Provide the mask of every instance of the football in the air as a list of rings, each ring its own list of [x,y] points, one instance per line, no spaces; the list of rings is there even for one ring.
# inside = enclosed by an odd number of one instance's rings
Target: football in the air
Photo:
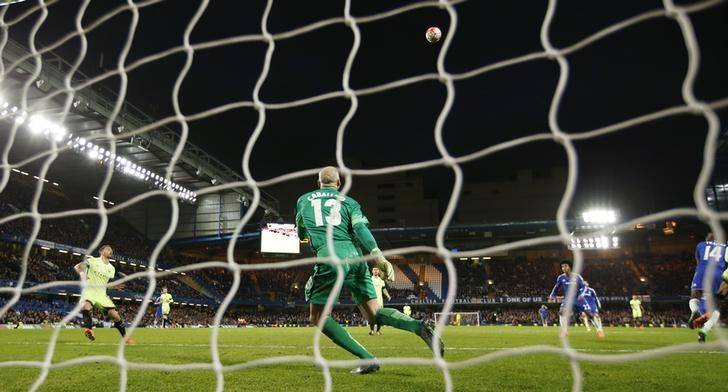
[[[439,41],[442,35],[441,30],[437,27],[431,27],[426,30],[426,35],[425,33],[426,38],[430,43],[434,43]]]

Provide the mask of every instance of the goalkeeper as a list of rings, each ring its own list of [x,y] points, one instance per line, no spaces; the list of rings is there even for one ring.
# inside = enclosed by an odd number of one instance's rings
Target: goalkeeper
[[[387,281],[394,281],[394,273],[393,266],[383,255],[367,226],[368,220],[362,213],[360,205],[352,198],[339,195],[338,189],[342,185],[336,167],[326,167],[319,172],[318,183],[320,189],[302,195],[297,202],[296,222],[299,238],[308,238],[310,244],[318,257],[326,257],[332,255],[326,240],[327,225],[332,224],[333,230],[334,253],[342,260],[342,267],[344,274],[344,285],[350,290],[355,301],[370,324],[386,325],[411,332],[421,337],[432,350],[436,337],[433,328],[434,322],[416,320],[394,309],[379,307],[376,293],[366,261],[354,262],[346,262],[363,256],[354,242],[355,237],[366,250],[376,257],[374,261]],[[323,314],[324,307],[336,281],[338,268],[328,263],[316,263],[305,288],[305,296],[310,305],[310,322],[317,325],[321,317],[325,318],[322,332],[336,344],[361,359],[372,359],[375,357],[352,337],[349,333],[328,314]],[[364,374],[376,372],[380,367],[375,363],[357,367],[352,373]],[[440,341],[441,355],[445,352]]]

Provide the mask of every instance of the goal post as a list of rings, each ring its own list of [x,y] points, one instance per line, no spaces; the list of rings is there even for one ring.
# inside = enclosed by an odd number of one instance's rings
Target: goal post
[[[451,312],[447,313],[439,312],[434,313],[435,321],[438,322],[443,317],[447,317],[446,323],[447,325],[458,326],[480,326],[480,316],[479,312]]]

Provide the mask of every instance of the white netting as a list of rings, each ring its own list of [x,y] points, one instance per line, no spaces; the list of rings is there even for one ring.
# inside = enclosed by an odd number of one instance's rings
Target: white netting
[[[446,265],[450,287],[442,311],[447,314],[452,310],[457,284],[453,255],[444,245],[445,232],[452,219],[462,187],[463,177],[460,165],[506,149],[538,141],[551,140],[563,146],[568,160],[568,180],[556,216],[560,235],[527,239],[478,250],[457,253],[457,257],[475,256],[549,243],[568,244],[570,239],[566,224],[566,214],[574,195],[578,164],[574,141],[601,136],[659,119],[682,114],[692,114],[704,117],[708,125],[702,168],[694,189],[695,208],[674,209],[644,216],[617,226],[620,231],[642,222],[678,216],[695,217],[707,223],[721,242],[726,238],[719,222],[728,215],[714,212],[707,205],[703,194],[713,168],[719,124],[715,109],[728,107],[728,97],[712,102],[701,102],[694,96],[693,89],[701,54],[688,14],[718,5],[720,0],[704,1],[677,7],[672,0],[664,0],[662,8],[642,13],[603,29],[565,48],[554,48],[548,32],[556,11],[557,0],[550,0],[541,28],[542,51],[511,58],[458,74],[449,73],[445,67],[445,59],[458,26],[458,17],[455,6],[465,0],[424,1],[375,15],[355,17],[350,14],[351,0],[346,0],[343,16],[324,20],[286,32],[271,34],[266,27],[274,0],[268,0],[261,22],[261,34],[237,36],[191,44],[190,35],[207,8],[209,0],[202,0],[184,35],[182,45],[126,63],[136,29],[140,10],[162,0],[131,1],[87,25],[80,23],[90,0],[83,0],[75,21],[76,31],[43,48],[35,48],[35,36],[48,15],[47,6],[57,1],[38,0],[38,5],[13,20],[6,20],[6,8],[0,9],[0,53],[5,49],[9,28],[32,15],[38,15],[29,38],[31,55],[12,64],[3,64],[1,71],[5,76],[24,60],[35,61],[36,71],[23,87],[21,109],[31,112],[37,103],[28,106],[28,88],[41,71],[41,54],[58,47],[72,38],[79,38],[82,44],[73,66],[65,75],[65,87],[48,94],[42,101],[65,94],[64,117],[68,112],[75,92],[112,77],[120,77],[118,98],[100,140],[111,142],[173,123],[180,124],[181,136],[166,171],[168,180],[188,137],[188,122],[246,106],[258,112],[258,122],[245,147],[242,165],[245,181],[223,184],[198,190],[199,196],[241,186],[251,189],[254,196],[250,207],[237,226],[228,247],[227,261],[213,261],[176,268],[177,272],[217,267],[227,268],[234,276],[232,286],[216,314],[210,343],[212,362],[181,364],[127,362],[124,344],[119,345],[117,356],[90,356],[52,363],[60,328],[54,330],[43,361],[8,361],[0,363],[0,367],[33,367],[42,370],[30,390],[35,391],[42,386],[50,370],[94,362],[115,363],[121,371],[119,390],[126,390],[128,369],[177,371],[208,369],[216,373],[216,391],[224,390],[224,372],[287,362],[308,362],[321,366],[327,391],[333,389],[329,367],[350,367],[366,361],[328,361],[321,356],[319,332],[314,335],[313,356],[282,356],[223,366],[218,349],[218,327],[222,317],[238,289],[242,270],[275,269],[314,264],[315,259],[309,258],[280,263],[240,265],[234,261],[233,252],[237,236],[260,203],[260,187],[315,174],[317,169],[294,172],[263,181],[254,180],[249,164],[253,148],[265,125],[267,111],[296,107],[335,98],[349,99],[350,108],[340,123],[336,143],[337,164],[346,179],[343,193],[349,192],[353,175],[368,176],[441,166],[449,167],[456,176],[450,200],[436,235],[436,247],[418,246],[390,250],[384,254],[427,252],[441,257]],[[688,66],[682,88],[683,104],[596,129],[566,134],[560,128],[556,115],[568,80],[569,64],[565,56],[580,50],[620,30],[656,18],[670,18],[679,25],[688,55]],[[453,157],[443,144],[443,126],[455,99],[454,82],[513,65],[540,59],[554,60],[559,65],[560,77],[552,98],[549,116],[549,131],[503,142],[463,156]],[[380,93],[428,80],[438,80],[445,86],[447,97],[435,125],[434,136],[441,158],[371,170],[353,170],[346,167],[343,157],[343,139],[348,124],[356,112],[360,96]],[[425,7],[439,8],[448,13],[450,25],[437,59],[437,73],[425,74],[356,90],[349,87],[349,77],[360,43],[359,25],[391,17]],[[335,24],[344,24],[351,29],[353,41],[342,77],[342,88],[338,91],[281,103],[262,103],[259,94],[268,74],[277,41],[299,36]],[[268,45],[262,68],[250,100],[233,102],[194,114],[182,114],[179,104],[179,90],[197,51],[245,42],[262,42]],[[33,229],[23,255],[23,263],[16,287],[0,288],[0,293],[9,293],[13,296],[0,310],[2,316],[23,294],[77,282],[51,282],[24,289],[30,249],[39,232],[41,220],[88,214],[98,215],[101,222],[98,233],[88,249],[94,249],[99,245],[108,224],[107,214],[119,211],[152,196],[165,195],[170,199],[172,214],[167,232],[154,249],[147,270],[116,280],[114,284],[145,277],[149,279],[148,291],[127,333],[132,334],[156,288],[156,277],[172,274],[155,270],[158,255],[174,233],[178,220],[178,196],[172,191],[148,191],[110,209],[102,202],[114,171],[112,165],[107,165],[105,179],[99,191],[97,208],[53,213],[39,213],[38,208],[43,182],[39,180],[29,211],[2,218],[0,224],[23,218],[33,218]],[[160,60],[177,53],[185,53],[186,62],[176,81],[173,93],[174,115],[116,136],[111,128],[125,100],[128,72],[142,65]],[[557,354],[570,359],[573,376],[573,390],[581,390],[582,380],[580,361],[620,362],[651,358],[673,352],[698,349],[698,344],[675,345],[631,354],[599,355],[581,353],[571,348],[568,338],[563,338],[562,347],[532,346],[498,351],[459,362],[447,362],[436,353],[432,358],[382,358],[380,363],[436,367],[442,372],[447,392],[454,390],[450,370],[511,356],[541,353]],[[86,54],[86,34],[121,12],[131,14],[126,43],[114,69],[74,85],[72,77]],[[19,125],[12,124],[8,144],[2,150],[2,177],[0,191],[6,187],[12,169],[39,160],[44,160],[39,176],[43,180],[54,160],[67,147],[56,147],[19,162],[8,162],[9,152]],[[728,349],[728,340],[718,331],[718,340],[708,346],[715,349]],[[582,270],[582,252],[574,248],[574,272]],[[80,303],[62,321],[66,324],[79,313]],[[336,289],[342,286],[342,271],[339,267]],[[326,305],[326,312],[333,307],[333,295]],[[437,324],[437,332],[445,326],[442,317]],[[115,152],[115,144],[110,142],[110,151]],[[575,285],[570,286],[570,296],[574,294]],[[338,266],[340,259],[329,260]],[[708,306],[715,307],[711,297]]]

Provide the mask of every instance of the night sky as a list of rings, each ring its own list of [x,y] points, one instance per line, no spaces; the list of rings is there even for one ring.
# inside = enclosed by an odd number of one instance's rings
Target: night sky
[[[673,19],[655,18],[620,31],[568,56],[571,74],[557,119],[565,132],[582,132],[683,103],[680,93],[688,59],[679,26]],[[701,116],[674,116],[592,140],[576,142],[581,167],[575,208],[597,199],[619,207],[627,217],[692,203],[692,192],[701,163],[706,124]],[[548,130],[548,111],[559,74],[558,64],[551,60],[535,60],[456,82],[456,100],[444,129],[445,144],[453,156],[464,155],[497,143]],[[447,93],[439,81],[428,81],[360,98],[358,111],[347,129],[344,148],[347,163],[354,167],[373,168],[438,158],[433,129]],[[459,24],[445,64],[450,73],[459,73],[502,60],[542,50],[539,35],[547,3],[528,0],[470,1],[457,5]],[[349,107],[349,100],[336,98],[292,109],[268,111],[265,127],[255,147],[251,165],[253,174],[259,181],[288,172],[335,163],[335,137],[338,125]],[[450,31],[447,11],[429,7],[360,26],[362,39],[351,75],[351,88],[363,88],[435,71],[440,44],[429,44],[423,37],[427,26],[439,26],[446,36]],[[341,75],[354,37],[349,28],[338,23],[291,39],[276,42],[270,72],[260,93],[263,102],[278,103],[341,90]],[[249,42],[196,52],[192,68],[183,84],[180,96],[183,112],[191,114],[233,101],[252,100],[252,89],[262,69],[266,43]],[[701,67],[694,89],[699,100],[711,101],[728,97],[728,4],[723,4],[691,15],[701,51]],[[644,11],[663,7],[660,0],[593,2],[559,1],[550,36],[554,47],[566,47],[599,30]],[[182,43],[183,32],[200,1],[167,1],[143,8],[127,63]],[[259,117],[252,108],[243,108],[191,123],[190,140],[239,171],[244,147]],[[134,70],[129,76],[128,100],[160,118],[172,114],[171,88],[184,62],[184,54],[178,54]],[[265,1],[212,1],[191,36],[192,43],[244,34],[258,34]],[[466,181],[479,181],[509,170],[566,166],[564,148],[550,140],[517,147],[465,165]],[[82,70],[91,76],[115,67],[132,15],[125,11],[88,35],[89,49]],[[273,33],[287,31],[322,19],[343,16],[344,1],[276,0],[267,27]],[[73,29],[73,19],[82,1],[64,0],[52,5],[37,38],[41,42],[51,42]],[[444,199],[453,177],[444,167],[421,172],[428,177],[428,192]],[[352,15],[361,16],[389,10],[412,1],[357,1],[352,2]],[[84,25],[125,2],[121,1],[93,1],[85,14]],[[35,15],[10,29],[10,36],[25,44]],[[56,50],[70,61],[77,55],[77,39]],[[10,8],[6,21],[36,3],[31,1]],[[116,90],[120,79],[112,77],[103,84]],[[718,112],[723,123],[728,122],[727,109]]]

